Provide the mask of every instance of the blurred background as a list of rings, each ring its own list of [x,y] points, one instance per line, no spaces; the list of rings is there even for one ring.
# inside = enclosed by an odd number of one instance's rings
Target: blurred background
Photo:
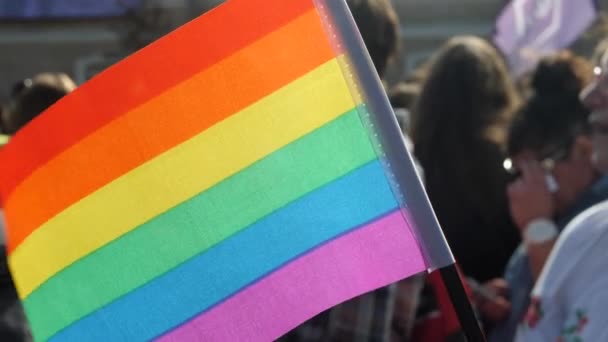
[[[60,71],[68,73],[79,85],[105,68],[186,22],[223,2],[221,0],[0,0],[0,73],[4,82],[0,82],[0,102],[6,100],[12,83],[43,71]],[[399,56],[390,67],[386,82],[392,83],[405,78],[448,38],[455,35],[468,34],[490,37],[494,29],[495,20],[508,1],[503,0],[392,0],[401,21],[401,43]],[[589,57],[599,38],[607,32],[605,14],[601,14],[596,22],[572,47],[573,51]],[[602,12],[608,9],[608,0],[600,0],[599,5]]]

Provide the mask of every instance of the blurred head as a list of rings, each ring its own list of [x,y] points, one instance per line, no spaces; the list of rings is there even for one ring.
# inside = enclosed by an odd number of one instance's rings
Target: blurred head
[[[402,133],[406,134],[410,129],[410,111],[416,99],[420,92],[420,86],[415,83],[410,83],[400,82],[389,90],[388,93],[389,100],[399,123]]]
[[[581,99],[585,105],[591,112],[589,120],[594,150],[593,153],[593,162],[600,171],[604,173],[608,173],[608,49],[599,57],[599,63],[594,69],[595,80],[581,92]]]
[[[13,134],[61,98],[76,88],[75,83],[66,75],[62,73],[42,73],[18,83],[13,88],[10,101],[0,114],[0,126],[2,133],[9,134]]]
[[[500,197],[505,195],[495,189],[504,186],[506,174],[499,174],[501,157],[499,146],[505,139],[507,125],[517,101],[517,95],[503,59],[489,43],[477,37],[465,36],[451,39],[434,55],[427,67],[425,81],[413,110],[411,135],[414,143],[415,153],[424,168],[430,188],[434,180],[434,174],[438,175],[435,179],[442,179],[450,184],[435,185],[446,193],[460,194],[470,200],[476,208],[486,208],[490,215]]]
[[[453,145],[455,141],[460,139],[504,141],[504,134],[495,130],[496,126],[504,126],[509,120],[511,113],[517,102],[517,95],[503,60],[489,43],[477,37],[465,36],[451,39],[441,48],[431,61],[423,88],[415,106],[414,126],[412,133],[414,140],[422,143],[446,141],[446,146]]]
[[[399,22],[397,14],[391,4],[390,0],[346,0],[350,9],[374,64],[379,75],[383,77],[388,63],[395,54],[397,50],[399,37]]]
[[[598,177],[591,161],[592,149],[588,123],[589,113],[577,95],[592,80],[592,67],[588,61],[569,52],[562,52],[542,59],[530,78],[530,88],[528,97],[517,113],[510,128],[507,146],[507,152],[511,158],[511,162],[507,161],[505,166],[516,174],[519,165],[526,160],[537,160],[556,181],[557,189],[554,194],[555,207],[558,214],[571,206],[578,198]]]

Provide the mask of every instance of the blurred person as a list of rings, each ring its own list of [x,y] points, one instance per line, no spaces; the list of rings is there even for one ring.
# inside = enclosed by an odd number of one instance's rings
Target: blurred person
[[[320,314],[278,340],[286,341],[409,341],[411,331],[418,302],[418,295],[422,287],[423,279],[421,275],[417,275],[350,300]],[[388,64],[397,51],[399,35],[399,24],[397,15],[389,0],[346,0],[351,11],[380,78],[383,78]],[[404,137],[407,146],[409,140]]]
[[[400,82],[389,88],[387,92],[390,104],[393,108],[403,134],[406,138],[406,142],[409,151],[413,151],[413,144],[409,136],[409,132],[411,131],[411,113],[418,97],[419,97],[421,91],[421,87],[428,73],[428,63],[422,63],[413,70]]]
[[[394,109],[397,119],[403,134],[407,134],[411,128],[410,123],[411,120],[410,115],[413,105],[420,92],[420,87],[418,84],[410,82],[409,83],[401,82],[390,88],[388,92],[389,101]]]
[[[482,282],[501,275],[508,259],[519,242],[519,235],[510,218],[505,188],[508,181],[508,175],[502,167],[503,155],[501,149],[512,113],[518,99],[504,62],[490,44],[479,38],[467,36],[450,39],[433,57],[428,66],[426,80],[413,112],[411,133],[413,138],[415,155],[424,169],[427,192],[452,251],[464,274]]]
[[[9,102],[0,112],[0,125],[1,133],[6,134],[4,140],[8,142],[8,136],[14,134],[20,129],[65,95],[75,89],[76,85],[68,76],[62,73],[42,73],[18,83],[13,88]],[[0,209],[0,243],[2,250],[0,264],[0,341],[32,341],[32,337],[23,308],[21,304],[8,268],[5,249],[4,232],[2,213]]]
[[[511,158],[505,161],[505,166],[519,177],[509,185],[508,191],[512,216],[520,231],[523,243],[512,256],[503,279],[495,279],[487,285],[488,289],[502,292],[495,299],[482,302],[479,307],[485,317],[497,323],[489,336],[490,342],[513,341],[517,326],[525,316],[531,291],[554,245],[560,231],[579,213],[608,197],[608,177],[601,177],[592,164],[592,146],[588,121],[589,111],[579,99],[578,93],[591,81],[592,69],[588,61],[569,52],[560,53],[543,58],[531,76],[531,88],[528,99],[518,113],[510,128],[507,149]],[[495,309],[497,301],[510,303],[510,311]]]
[[[395,56],[397,52],[399,44],[399,20],[396,12],[391,4],[390,0],[346,0],[349,7],[379,76],[383,78],[388,65]]]
[[[608,202],[606,200],[582,212],[571,221],[559,237],[533,291],[531,303],[524,321],[520,326],[516,340],[523,342],[548,341],[608,341],[608,326],[605,321],[608,314],[608,281],[606,251],[608,247]],[[589,119],[593,147],[592,158],[595,166],[604,174],[608,174],[608,78],[606,72],[608,65],[608,54],[606,50],[596,70],[597,79],[581,93],[581,99],[592,112]]]
[[[70,77],[62,73],[52,73],[42,73],[18,83],[13,88],[12,95],[6,107],[1,112],[1,126],[4,134],[12,135],[61,98],[76,88],[75,84]]]
[[[414,324],[411,337],[412,341],[457,341],[465,339],[454,309],[443,281],[438,272],[433,272],[426,277],[424,286],[420,291]],[[405,82],[401,82],[389,89],[388,94],[389,100],[396,116],[403,135],[407,149],[413,152],[413,145],[407,134],[411,129],[411,111],[421,90],[420,85],[424,79],[425,65],[422,65],[410,75]],[[415,165],[421,179],[424,183],[424,171],[415,158]]]
[[[393,108],[402,108],[407,110],[411,110],[416,100],[420,93],[420,86],[418,83],[410,82],[400,82],[394,86],[389,89],[388,94],[389,100]]]

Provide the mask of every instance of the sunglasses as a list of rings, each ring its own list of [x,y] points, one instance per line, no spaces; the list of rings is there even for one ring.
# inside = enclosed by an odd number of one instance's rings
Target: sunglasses
[[[555,167],[556,163],[565,160],[569,157],[569,148],[562,147],[557,149],[556,149],[549,153],[545,154],[543,158],[540,158],[540,164],[543,170],[549,174],[552,172]],[[511,179],[514,180],[521,177],[521,172],[515,165],[514,161],[510,158],[506,158],[503,162],[503,167],[505,171],[509,174]]]

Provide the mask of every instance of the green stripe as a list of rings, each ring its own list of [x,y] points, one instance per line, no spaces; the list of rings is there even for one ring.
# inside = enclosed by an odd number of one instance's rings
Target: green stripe
[[[340,177],[374,159],[375,155],[356,110],[352,110],[317,130],[277,151],[230,178],[148,222],[138,228],[78,261],[51,278],[25,299],[24,304],[34,331],[56,332],[84,316],[143,285],[271,213],[312,191]]]

